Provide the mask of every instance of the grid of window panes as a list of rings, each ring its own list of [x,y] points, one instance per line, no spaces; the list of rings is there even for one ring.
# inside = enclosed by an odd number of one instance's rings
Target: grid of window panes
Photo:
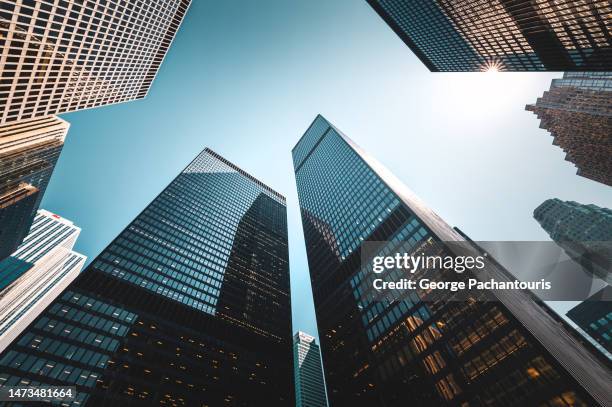
[[[34,308],[40,306],[39,302],[49,295],[49,291],[52,290],[66,278],[73,277],[81,270],[87,257],[75,252],[70,252],[58,258],[59,262],[52,258],[47,258],[43,264],[38,267],[45,267],[45,274],[32,277],[28,275],[24,276],[24,280],[19,282],[17,287],[12,286],[7,290],[11,296],[18,295],[20,298],[13,299],[7,304],[0,319],[0,335],[4,334],[8,331],[12,329],[13,325],[18,324],[23,316]]]
[[[608,208],[600,207],[593,204],[582,204],[572,201],[565,201],[555,198],[544,201],[534,212],[534,217],[549,234],[554,241],[574,241],[578,242],[599,241],[601,242],[612,241],[612,210]]]
[[[141,98],[145,96],[189,5],[190,0],[148,1],[131,1],[127,2],[96,0],[77,2],[65,0],[24,0],[17,2],[10,0],[0,0],[0,97],[0,123],[34,117],[71,111]]]
[[[220,160],[207,150],[197,157],[107,248],[93,263],[93,267],[136,285],[208,313],[215,314],[218,299],[237,228],[241,220],[261,192],[284,205],[284,198],[253,179],[242,174],[235,168]]]
[[[61,218],[45,210],[39,210],[30,229],[28,235],[20,246],[11,256],[33,264],[54,248],[60,245],[71,249],[77,237],[81,230],[71,222]]]
[[[4,201],[0,213],[0,250],[6,257],[16,250],[28,232],[44,194],[63,146],[68,127],[67,123],[56,117],[50,116],[42,118],[27,120],[0,126],[0,200]],[[36,192],[30,204],[24,205],[23,199],[10,202],[10,197],[25,188]],[[24,220],[17,225],[9,226],[17,218],[16,211]],[[15,210],[7,215],[13,208]]]
[[[395,194],[338,131],[332,125],[319,127],[326,135],[315,143],[299,144],[315,146],[312,150],[300,155],[305,158],[295,170],[312,284],[329,396],[331,405],[396,405],[405,399],[419,405],[457,405],[479,403],[486,405],[519,405],[534,401],[543,406],[585,406],[590,397],[533,337],[500,302],[482,301],[489,294],[485,292],[466,301],[450,301],[450,294],[427,291],[387,293],[375,293],[371,285],[372,273],[361,262],[359,250],[366,240],[385,242],[376,255],[394,254],[398,247],[409,252],[422,249],[439,250],[431,243],[440,239]],[[332,246],[327,235],[332,233],[338,247],[354,249],[335,264],[320,266],[320,260]],[[387,197],[394,206],[388,208],[385,204]],[[325,225],[315,232],[309,228]],[[322,221],[312,222],[314,216]]]
[[[551,88],[558,87],[572,87],[584,89],[586,90],[612,92],[612,71],[605,71],[601,72],[565,72],[562,78],[552,79]],[[609,106],[612,102],[610,102],[612,97],[608,94],[602,94],[606,97]]]
[[[589,298],[571,309],[567,314],[570,319],[586,332],[604,348],[607,352],[612,353],[612,302],[608,300],[612,294],[612,287],[607,285]]]
[[[603,70],[610,66],[612,41],[607,22],[612,7],[607,0],[555,1],[549,0],[505,2],[498,0],[433,0],[414,2],[399,0],[368,0],[371,5],[429,68],[434,71],[480,71],[494,65],[497,69],[519,71],[548,70]]]
[[[549,90],[533,104],[527,105],[525,109],[535,113],[540,121],[540,127],[548,130],[554,139],[553,144],[559,146],[566,154],[566,160],[575,164],[578,169],[577,174],[595,181],[612,186],[612,162],[609,158],[612,153],[609,140],[612,129],[612,73],[608,71],[602,72],[566,72],[562,78],[554,79]]]
[[[412,48],[415,53],[431,71],[454,71],[463,70],[478,71],[486,61],[472,47],[469,42],[460,35],[452,22],[434,1],[420,1],[408,3],[402,0],[369,0],[369,2],[402,39]]]
[[[542,69],[542,63],[529,43],[525,35],[521,32],[520,27],[511,14],[499,0],[488,1],[462,1],[454,2],[446,0],[438,0],[439,4],[446,14],[452,18],[454,24],[463,37],[468,41],[478,54],[491,64],[500,63],[499,70],[507,66],[512,69],[523,70],[535,70]]]
[[[20,246],[8,257],[0,262],[0,290],[12,283],[16,279],[32,267],[34,263],[38,261],[57,246],[62,246],[71,249],[80,231],[81,230],[69,221],[44,210],[39,210],[36,216],[28,234],[25,238]]]
[[[317,116],[311,125],[293,149],[292,153],[294,168],[298,169],[299,167],[318,142],[323,138],[331,127],[329,123],[320,115]]]
[[[207,148],[199,155],[103,252],[68,288],[68,294],[53,302],[7,349],[6,354],[20,355],[18,363],[7,358],[0,379],[6,383],[76,384],[78,393],[87,398],[86,404],[199,405],[252,405],[286,406],[292,398],[291,341],[291,321],[287,240],[286,206],[284,197]],[[34,360],[36,370],[22,364],[22,357]],[[57,372],[37,368],[41,365],[65,369]],[[77,328],[100,336],[76,335]],[[57,348],[57,342],[64,343],[71,348]],[[53,321],[47,330],[47,320]]]
[[[22,182],[32,185],[44,192],[61,150],[69,126],[63,121],[55,117],[51,116],[43,118],[25,121],[18,123],[0,126],[0,196],[15,188]]]
[[[313,337],[303,337],[303,333],[300,332],[294,336],[294,365],[296,396],[296,407],[328,407],[322,368],[320,350]]]
[[[380,223],[384,221],[399,203],[397,198],[368,167],[362,159],[351,149],[334,128],[327,124],[327,128],[319,121],[317,129],[324,135],[313,150],[308,152],[309,156],[296,169],[296,181],[300,199],[300,207],[318,220],[319,232],[331,242],[338,258],[342,260],[358,249],[362,241],[367,238]],[[342,174],[343,176],[323,177],[318,174]],[[294,158],[299,154],[294,151]]]
[[[107,366],[112,354],[120,344],[119,339],[127,334],[131,325],[136,322],[137,315],[91,297],[68,290],[49,307],[44,314],[31,325],[26,333],[16,340],[10,349],[4,352],[0,360],[1,371],[0,376],[0,384],[4,386],[18,386],[57,383],[67,383],[89,388],[95,387],[101,375],[99,371]],[[77,399],[68,405],[74,406],[83,405],[87,397],[87,392],[77,392]],[[31,380],[32,373],[40,380]]]

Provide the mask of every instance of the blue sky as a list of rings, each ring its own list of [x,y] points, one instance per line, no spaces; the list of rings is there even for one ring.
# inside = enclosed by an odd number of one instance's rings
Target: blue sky
[[[533,209],[550,197],[606,206],[612,205],[612,188],[575,176],[576,169],[564,156],[533,114],[524,110],[525,104],[534,102],[560,73],[431,74],[364,1],[346,0],[322,1],[194,1],[146,99],[62,116],[72,124],[65,146],[41,206],[70,219],[83,228],[75,249],[93,258],[206,146],[212,149],[287,196],[294,328],[315,334],[316,328],[290,151],[318,112],[380,160],[452,226],[458,226],[475,240],[549,240],[532,217]]]

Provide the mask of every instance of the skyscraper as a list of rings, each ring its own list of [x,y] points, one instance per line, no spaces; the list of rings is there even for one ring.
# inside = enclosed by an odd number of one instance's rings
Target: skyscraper
[[[94,405],[105,404],[129,405],[287,406],[293,401],[292,368],[292,341],[285,197],[207,148],[191,162],[110,244],[44,312],[0,357],[0,384],[13,385],[29,381],[77,386],[77,402]]]
[[[82,228],[77,226],[71,221],[60,216],[43,209],[39,209],[27,236],[15,252],[9,257],[0,262],[0,290],[4,289],[20,276],[39,262],[41,258],[55,248],[60,246],[71,251]]]
[[[567,316],[605,349],[612,354],[612,287],[608,285],[599,291],[567,312]]]
[[[371,264],[362,264],[364,242],[371,242],[381,254],[391,244],[415,249],[446,241],[463,242],[464,238],[449,226],[377,162],[325,119],[319,115],[293,149],[293,159],[329,400],[332,406],[399,406],[408,403],[421,406],[460,405],[608,405],[612,402],[606,381],[612,380],[609,371],[526,293],[521,291],[480,292],[469,296],[465,301],[453,300],[452,291],[432,293],[427,291],[397,290],[382,298],[375,296],[371,281]],[[504,279],[504,272],[493,269],[499,279]]]
[[[612,285],[612,242],[612,210],[591,204],[586,205],[571,201],[562,201],[555,198],[546,200],[534,210],[534,218],[539,222],[541,226],[550,236],[570,257],[583,266],[584,270],[607,282]]]
[[[10,124],[0,125],[0,260],[8,256],[15,251],[28,232],[47,186],[62,148],[69,127],[68,123],[54,116],[49,116],[41,118],[25,120]]]
[[[372,7],[427,67],[431,71],[478,71],[492,69],[511,71],[603,71],[612,66],[612,40],[608,26],[610,7],[608,0],[563,0],[559,1],[503,0],[427,0],[419,1],[397,0],[367,0]]]
[[[296,402],[296,407],[328,407],[327,398],[321,360],[320,350],[315,338],[303,332],[299,331],[294,335],[293,343]]]
[[[146,94],[190,4],[190,0],[147,1],[141,2],[93,1],[82,2],[64,1],[0,0],[0,71],[0,124],[12,121],[56,114],[143,98]]]
[[[578,169],[577,174],[595,181],[612,186],[612,120],[612,72],[568,72],[558,79],[553,79],[550,88],[535,104],[527,105],[526,110],[534,112],[540,120],[540,127],[549,131],[553,138],[553,144],[561,147],[566,154],[566,160],[575,164]]]
[[[72,250],[81,229],[68,220],[45,210],[40,210],[29,233],[24,242],[14,254],[0,263],[0,342],[0,354],[76,277],[84,265],[86,257]]]

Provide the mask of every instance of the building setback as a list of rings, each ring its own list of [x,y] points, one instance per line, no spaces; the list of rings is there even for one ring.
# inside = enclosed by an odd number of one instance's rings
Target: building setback
[[[0,123],[67,112],[138,99],[145,97],[187,10],[191,0],[146,1],[140,2],[97,1],[78,2],[70,1],[29,1],[0,0],[0,99]]]
[[[599,291],[567,312],[567,316],[608,352],[612,354],[612,287],[608,285]]]
[[[15,251],[28,232],[47,186],[63,146],[66,135],[69,127],[68,123],[54,116],[50,116],[41,118],[25,120],[9,124],[0,125],[0,260],[5,258]]]
[[[295,383],[296,399],[296,407],[328,407],[325,385],[323,374],[320,350],[315,338],[303,332],[299,331],[294,335],[293,342]]]
[[[287,406],[293,401],[292,344],[286,210],[285,198],[214,152],[206,148],[143,210],[77,278],[3,353],[0,362],[0,383],[14,385],[28,381],[77,386],[78,402],[88,405],[182,405]]]
[[[421,406],[460,405],[610,405],[609,383],[612,378],[609,371],[542,307],[535,303],[529,294],[521,291],[480,292],[463,301],[452,301],[451,291],[433,293],[408,290],[396,290],[381,298],[375,295],[371,282],[373,275],[370,264],[362,264],[363,241],[376,242],[376,253],[382,253],[392,245],[401,244],[405,251],[415,251],[441,241],[466,241],[463,237],[449,226],[376,161],[321,116],[317,117],[293,149],[294,165],[329,400],[331,406],[403,406],[407,403]],[[508,274],[489,265],[487,270],[492,278],[503,280]]]
[[[0,291],[8,286],[16,279],[40,261],[41,258],[52,250],[59,246],[63,247],[70,250],[72,249],[81,230],[73,222],[58,215],[43,209],[39,209],[27,236],[19,247],[11,256],[0,262]]]
[[[534,112],[540,120],[540,127],[549,131],[553,139],[553,144],[559,146],[566,154],[566,160],[572,162],[578,169],[577,174],[612,187],[612,72],[566,72],[562,78],[552,80],[551,87],[535,104],[527,105],[526,110]]]
[[[24,242],[14,254],[0,263],[0,337],[0,355],[17,336],[74,280],[85,264],[86,257],[72,250],[81,229],[68,220],[45,210],[40,210],[29,233]]]
[[[612,259],[612,222],[612,210],[591,204],[586,205],[571,201],[565,201],[556,198],[546,200],[534,210],[534,218],[539,222],[541,226],[550,236],[570,257],[583,266],[584,270],[612,285],[612,273],[611,269]]]
[[[505,0],[427,0],[419,1],[397,0],[367,0],[371,6],[426,66],[431,71],[479,71],[491,68],[508,71],[603,71],[612,66],[612,38],[607,25],[612,8],[607,0],[557,1]]]

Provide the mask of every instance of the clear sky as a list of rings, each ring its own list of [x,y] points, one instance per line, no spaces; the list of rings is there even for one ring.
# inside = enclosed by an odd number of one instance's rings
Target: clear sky
[[[550,197],[611,207],[612,188],[575,175],[576,169],[564,156],[533,114],[524,110],[525,104],[534,102],[560,73],[431,74],[367,4],[364,0],[304,1],[266,0],[222,1],[194,0],[146,100],[62,115],[73,125],[41,206],[72,220],[83,229],[75,249],[93,258],[205,147],[211,148],[287,197],[294,329],[317,334],[290,151],[319,112],[381,161],[451,225],[458,226],[475,240],[549,240],[532,217],[533,209]]]

